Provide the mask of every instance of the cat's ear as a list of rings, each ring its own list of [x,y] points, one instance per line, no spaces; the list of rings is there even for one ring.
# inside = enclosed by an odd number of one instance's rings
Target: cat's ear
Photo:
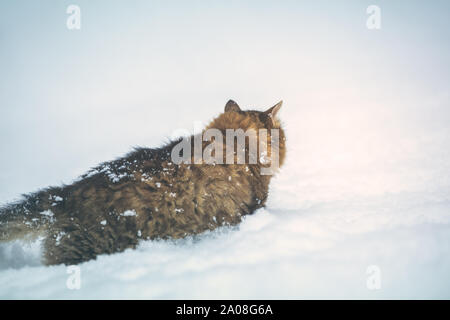
[[[226,103],[225,108],[225,112],[229,112],[232,111],[237,112],[241,111],[241,110],[238,104],[232,100],[230,100]]]
[[[266,111],[264,113],[273,119],[275,119],[276,114],[277,114],[281,107],[283,103],[283,101],[281,101],[277,103],[277,104],[270,108]]]

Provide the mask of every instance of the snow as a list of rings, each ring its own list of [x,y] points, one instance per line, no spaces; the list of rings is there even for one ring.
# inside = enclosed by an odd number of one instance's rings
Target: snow
[[[105,21],[130,21],[125,19],[100,16],[90,26],[96,32],[83,32],[83,40],[35,22],[26,40],[17,33],[5,34],[5,41],[25,46],[29,39],[44,41],[39,50],[23,50],[19,60],[11,59],[4,68],[6,90],[0,92],[1,105],[8,105],[0,118],[2,151],[13,155],[0,160],[0,195],[1,203],[12,201],[22,193],[72,180],[102,162],[121,155],[135,145],[154,147],[162,145],[174,130],[191,127],[196,121],[206,122],[220,112],[231,97],[242,106],[261,110],[282,99],[284,103],[279,115],[286,129],[287,155],[285,165],[272,180],[266,208],[244,218],[241,224],[177,241],[142,241],[137,249],[100,257],[80,265],[81,288],[72,291],[66,285],[69,276],[67,266],[43,266],[40,262],[40,239],[31,243],[0,244],[0,299],[61,299],[134,298],[141,299],[300,298],[413,299],[450,298],[450,135],[448,42],[450,28],[443,26],[448,8],[415,4],[405,6],[390,2],[382,3],[382,16],[388,18],[380,31],[365,30],[365,6],[349,1],[347,11],[297,2],[258,10],[237,4],[237,8],[210,8],[196,7],[195,20],[187,7],[173,20],[172,9],[162,8],[153,18],[131,15],[136,25],[108,24],[108,32],[104,32]],[[8,23],[18,28],[27,22],[10,13]],[[17,69],[34,71],[35,77],[14,77]],[[379,290],[368,286],[377,270],[379,274]],[[126,177],[103,168],[114,182]],[[165,31],[161,38],[146,21]],[[221,18],[233,14],[233,24]],[[65,70],[63,76],[55,70]]]
[[[407,157],[389,152],[388,164],[378,159],[367,159],[364,152],[352,155],[352,170],[346,170],[349,163],[340,157],[328,157],[326,161],[320,161],[321,156],[311,149],[301,152],[294,146],[286,165],[272,183],[267,207],[248,217],[237,227],[220,229],[197,237],[174,241],[143,241],[137,250],[128,250],[120,254],[100,256],[97,260],[81,264],[81,290],[69,290],[66,286],[66,266],[39,267],[37,245],[22,248],[16,243],[0,251],[3,257],[0,274],[0,298],[163,298],[428,298],[450,298],[449,280],[450,260],[450,195],[448,175],[441,168],[450,158],[450,148],[441,148],[425,155],[420,151],[431,147],[423,144]],[[437,136],[406,140],[401,144],[394,143],[391,147],[404,148],[408,145],[426,143],[430,138],[450,147],[450,131],[443,131]],[[368,290],[366,283],[371,266],[378,266],[381,272],[381,289]],[[314,143],[298,145],[299,149],[317,148]],[[134,211],[126,211],[121,215],[131,215]]]
[[[46,210],[39,213],[39,214],[44,216],[48,221],[53,222],[54,222],[54,213],[50,210]],[[37,218],[33,218],[32,221],[36,221],[38,220]],[[30,224],[30,222],[26,222],[26,224]]]
[[[131,210],[127,210],[122,213],[121,216],[126,216],[128,217],[133,216],[137,216],[137,214],[135,210],[133,209]]]
[[[54,216],[54,213],[50,210],[47,210],[40,212],[40,214],[45,216],[52,217]]]

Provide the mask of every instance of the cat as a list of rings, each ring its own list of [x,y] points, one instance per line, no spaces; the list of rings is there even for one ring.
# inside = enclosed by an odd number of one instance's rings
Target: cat
[[[10,204],[0,209],[0,242],[7,242],[19,239],[35,239],[39,236],[43,236],[43,263],[47,265],[67,264],[72,265],[93,259],[102,254],[110,254],[136,247],[140,240],[165,239],[177,239],[211,230],[221,226],[238,224],[243,217],[264,206],[267,198],[271,176],[260,172],[267,165],[258,158],[256,163],[226,164],[187,162],[174,163],[172,149],[187,138],[181,138],[159,148],[139,148],[119,159],[103,163],[87,172],[72,184],[59,187],[51,187],[25,196],[21,202]],[[252,110],[244,111],[231,99],[226,105],[224,111],[203,130],[214,129],[224,133],[228,129],[256,130],[265,129],[278,130],[278,150],[277,161],[280,167],[285,159],[285,134],[277,117],[282,101],[264,112]],[[190,136],[189,145],[192,149],[196,136]],[[212,140],[201,142],[203,148],[211,144]],[[250,140],[246,139],[245,150],[249,151]]]

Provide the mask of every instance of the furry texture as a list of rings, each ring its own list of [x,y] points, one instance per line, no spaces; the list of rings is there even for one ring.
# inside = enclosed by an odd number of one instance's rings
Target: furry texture
[[[0,241],[10,241],[44,235],[44,263],[49,265],[60,264],[75,264],[92,259],[101,254],[109,254],[135,247],[141,239],[157,239],[180,238],[214,229],[220,226],[239,224],[243,215],[250,214],[265,205],[271,175],[261,175],[262,163],[252,164],[173,164],[171,157],[172,148],[181,140],[177,140],[159,149],[140,148],[122,158],[101,164],[84,175],[71,185],[46,189],[26,196],[23,202],[9,205],[0,210]],[[236,103],[230,100],[225,107],[225,111],[206,127],[220,130],[225,135],[225,129],[280,129],[279,164],[283,163],[285,152],[285,136],[275,116],[281,106],[281,102],[265,112],[253,111],[242,111]],[[212,142],[202,142],[204,147]],[[270,152],[270,136],[267,142]]]

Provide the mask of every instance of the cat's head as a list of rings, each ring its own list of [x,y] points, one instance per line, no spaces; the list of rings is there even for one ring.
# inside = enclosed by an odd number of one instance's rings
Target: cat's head
[[[281,108],[283,102],[281,101],[264,111],[250,110],[242,110],[238,104],[234,100],[230,100],[225,104],[224,112],[211,123],[208,127],[234,129],[241,129],[246,130],[250,128],[256,130],[264,128],[268,130],[273,129],[281,129],[281,124],[277,116],[277,115]]]
[[[245,132],[253,130],[258,135],[258,142],[265,140],[260,138],[261,132],[267,132],[267,143],[269,150],[271,144],[272,134],[275,138],[275,132],[278,137],[278,141],[277,145],[279,149],[279,165],[281,166],[285,157],[285,136],[278,115],[283,102],[281,101],[264,111],[250,110],[242,110],[240,106],[233,100],[229,100],[226,104],[223,113],[216,118],[208,125],[206,129],[214,128],[220,130],[225,135],[226,129],[231,129],[236,130],[241,129]],[[261,157],[258,154],[258,159]]]

